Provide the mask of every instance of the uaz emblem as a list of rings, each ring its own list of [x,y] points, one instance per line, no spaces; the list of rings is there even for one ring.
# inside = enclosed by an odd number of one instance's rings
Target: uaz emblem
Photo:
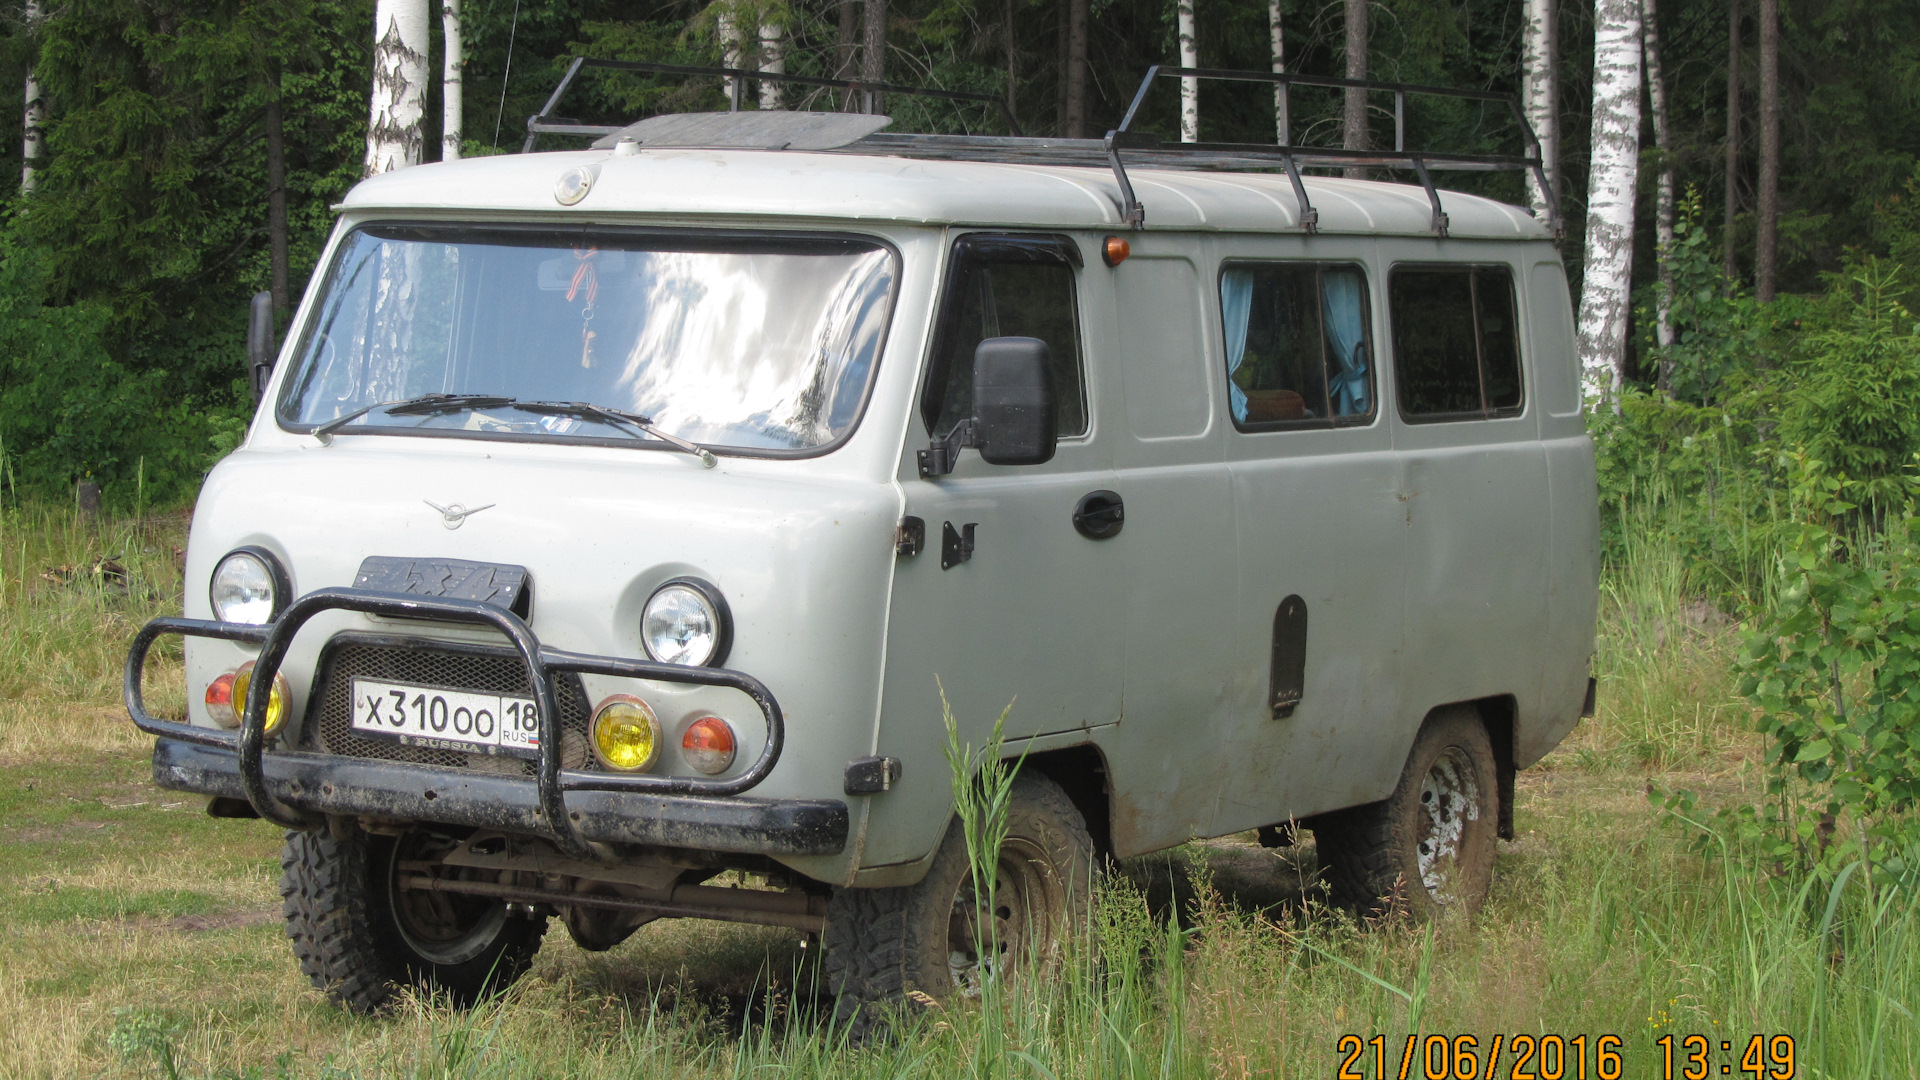
[[[458,529],[470,515],[492,507],[498,504],[488,504],[470,509],[458,502],[446,506],[442,506],[429,500],[422,501],[442,515],[444,527],[449,530]]]

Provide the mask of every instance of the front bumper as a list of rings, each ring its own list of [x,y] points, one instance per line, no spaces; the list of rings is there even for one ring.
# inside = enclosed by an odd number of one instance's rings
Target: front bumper
[[[508,832],[540,834],[546,831],[534,784],[519,778],[303,752],[266,754],[263,779],[270,794],[289,806],[319,812],[412,821],[423,820]],[[574,833],[583,840],[784,856],[834,855],[844,850],[849,828],[848,807],[841,800],[773,800],[744,797],[661,796],[627,792],[581,791],[567,796],[568,814]],[[244,800],[237,751],[160,738],[153,755],[153,781],[162,788]]]
[[[585,857],[590,841],[618,841],[769,854],[816,855],[839,853],[845,846],[849,817],[840,801],[737,799],[769,774],[780,756],[785,726],[779,705],[764,684],[741,672],[563,652],[543,647],[523,620],[504,609],[472,601],[335,588],[307,593],[265,627],[178,618],[154,619],[138,633],[129,651],[123,689],[129,716],[138,728],[157,737],[154,777],[164,787],[243,799],[263,818],[291,828],[315,828],[328,812],[471,825],[547,836],[567,853]],[[264,724],[271,684],[299,628],[316,614],[333,609],[488,626],[510,641],[527,669],[538,722],[540,745],[535,780],[268,748]],[[595,773],[560,768],[561,743],[553,682],[556,670],[733,688],[749,696],[763,713],[768,731],[760,756],[738,776],[722,779]],[[142,679],[147,652],[162,633],[259,643],[261,649],[238,731],[228,732],[153,718],[143,707]]]

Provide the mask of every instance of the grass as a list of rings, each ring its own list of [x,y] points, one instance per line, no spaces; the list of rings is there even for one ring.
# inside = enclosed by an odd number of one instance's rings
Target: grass
[[[1502,844],[1489,907],[1472,925],[1355,927],[1312,903],[1313,848],[1267,850],[1235,837],[1135,861],[1110,878],[1088,936],[1074,943],[1058,977],[930,1012],[895,1043],[849,1049],[826,1024],[813,954],[787,932],[686,921],[656,923],[610,954],[580,952],[556,925],[531,975],[504,998],[467,1013],[416,1000],[387,1020],[357,1020],[328,1005],[300,976],[277,922],[277,834],[262,823],[207,819],[198,804],[147,784],[144,741],[125,722],[116,703],[123,646],[142,619],[178,607],[185,518],[158,516],[89,523],[62,509],[0,510],[0,1077],[1193,1077],[1336,1076],[1341,1035],[1379,1036],[1392,1073],[1408,1032],[1474,1037],[1482,1076],[1494,1036],[1586,1035],[1589,1069],[1599,1036],[1619,1035],[1624,1077],[1661,1076],[1656,1037],[1700,1033],[1717,1043],[1780,1033],[1797,1038],[1796,1076],[1913,1078],[1920,1055],[1920,920],[1910,895],[1892,894],[1881,918],[1864,918],[1859,888],[1843,891],[1827,926],[1825,887],[1702,856],[1649,806],[1645,786],[1690,787],[1717,803],[1758,797],[1758,744],[1726,671],[1734,631],[1725,617],[1693,603],[1677,555],[1653,543],[1607,574],[1600,656],[1600,714],[1520,782],[1516,841]],[[179,696],[177,659],[160,658],[150,677],[151,697]],[[53,573],[111,556],[125,577]],[[1373,1078],[1371,1047],[1355,1067]]]

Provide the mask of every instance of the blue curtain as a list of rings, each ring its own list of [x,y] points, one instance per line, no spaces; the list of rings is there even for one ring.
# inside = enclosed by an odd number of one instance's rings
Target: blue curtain
[[[1253,289],[1253,274],[1250,270],[1229,269],[1222,276],[1222,303],[1229,385],[1230,405],[1234,419],[1240,423],[1246,420],[1248,404],[1244,391],[1232,380],[1244,358]]]
[[[1363,283],[1359,272],[1350,270],[1329,270],[1322,274],[1324,320],[1333,350],[1336,370],[1330,374],[1328,390],[1335,416],[1363,415],[1371,411],[1367,350],[1364,344],[1365,316]]]

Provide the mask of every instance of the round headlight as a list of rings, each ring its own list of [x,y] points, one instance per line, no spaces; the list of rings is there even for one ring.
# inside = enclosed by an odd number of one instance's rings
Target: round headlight
[[[210,600],[216,618],[222,621],[262,626],[271,621],[281,605],[286,587],[284,576],[270,554],[257,549],[243,548],[228,554],[217,565],[210,582]]]
[[[591,725],[594,754],[606,767],[625,772],[644,771],[653,764],[658,754],[661,730],[652,710],[642,699],[629,695],[615,695],[602,702],[594,714]]]
[[[717,665],[724,660],[729,644],[729,618],[725,603],[717,590],[703,582],[682,579],[669,582],[656,591],[646,604],[641,621],[641,638],[648,655],[657,662],[690,666]]]
[[[270,690],[264,728],[265,733],[271,735],[281,726],[287,714],[290,697],[290,687],[284,675],[276,671]],[[244,717],[255,661],[246,661],[232,676],[230,696],[231,706],[237,716]]]

